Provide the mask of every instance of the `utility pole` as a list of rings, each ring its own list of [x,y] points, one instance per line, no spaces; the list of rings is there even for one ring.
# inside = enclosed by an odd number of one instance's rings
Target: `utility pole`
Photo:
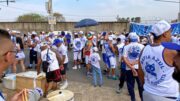
[[[178,3],[179,5],[179,6],[178,19],[177,19],[179,23],[180,21],[180,0],[179,1],[175,1],[163,0],[154,0],[156,1],[165,2],[174,3]]]
[[[6,2],[8,7],[9,3],[10,2],[15,2],[15,0],[2,0],[4,1],[0,1],[0,3],[5,2]]]
[[[55,19],[53,15],[53,11],[52,7],[53,9],[52,4],[52,0],[48,0],[48,2],[46,2],[46,9],[49,15],[48,20],[49,25],[50,23],[50,30],[53,31],[54,31],[54,25],[56,24]]]

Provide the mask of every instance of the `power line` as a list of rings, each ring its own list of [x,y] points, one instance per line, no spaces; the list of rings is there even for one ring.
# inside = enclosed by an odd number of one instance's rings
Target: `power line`
[[[176,1],[163,0],[154,0],[156,1],[165,2],[176,3],[180,3],[180,2]]]

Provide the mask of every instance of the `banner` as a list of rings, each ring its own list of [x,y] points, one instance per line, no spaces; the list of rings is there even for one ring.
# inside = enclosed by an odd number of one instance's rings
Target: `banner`
[[[136,23],[131,23],[130,26],[130,32],[135,32],[140,36],[145,36],[150,33],[152,25],[148,25]],[[172,34],[173,35],[178,35],[176,34],[180,35],[180,23],[173,23],[175,24],[171,24]]]

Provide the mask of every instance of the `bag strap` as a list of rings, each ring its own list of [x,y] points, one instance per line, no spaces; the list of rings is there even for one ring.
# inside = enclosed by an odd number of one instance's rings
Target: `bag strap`
[[[49,49],[47,51],[46,57],[46,61],[48,61],[48,57]]]
[[[49,48],[48,48],[46,56],[46,60],[48,63],[48,60]],[[49,69],[49,72],[50,70],[49,66],[47,69]]]

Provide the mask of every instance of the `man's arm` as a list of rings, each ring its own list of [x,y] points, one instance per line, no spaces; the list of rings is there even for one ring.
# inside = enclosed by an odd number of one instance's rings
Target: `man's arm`
[[[37,68],[37,75],[40,74],[40,69],[42,61],[41,57],[42,56],[38,57],[38,61]]]
[[[144,85],[144,73],[142,69],[142,67],[140,61],[139,62],[138,66],[139,64],[138,75],[138,76],[141,82],[142,86]]]
[[[112,43],[113,42],[109,43],[111,50],[112,48],[113,53],[116,53],[116,51]]]

